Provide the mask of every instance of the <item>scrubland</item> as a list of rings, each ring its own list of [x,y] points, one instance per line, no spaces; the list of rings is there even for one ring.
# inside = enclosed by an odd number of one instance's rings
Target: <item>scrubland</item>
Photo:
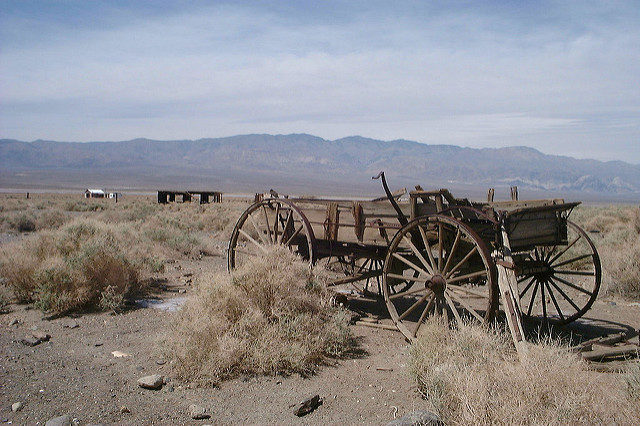
[[[229,203],[212,205],[176,204],[165,206],[155,204],[151,197],[126,197],[118,203],[108,199],[96,200],[83,199],[78,196],[33,195],[31,200],[16,196],[4,196],[0,205],[0,228],[8,235],[18,232],[17,238],[0,247],[0,276],[5,288],[3,298],[13,297],[18,303],[33,302],[38,308],[51,313],[63,313],[83,309],[119,310],[128,297],[144,289],[144,282],[154,274],[162,272],[167,261],[205,256],[213,253],[211,242],[215,236],[233,226],[233,219],[242,208],[242,204]]]
[[[85,200],[77,196],[34,195],[29,201],[19,196],[0,195],[0,231],[4,242],[0,247],[0,312],[10,302],[30,303],[47,313],[60,314],[85,310],[120,311],[129,298],[143,291],[148,280],[162,275],[168,262],[201,259],[213,255],[226,255],[219,242],[226,242],[235,222],[248,202],[227,202],[201,206],[194,203],[158,205],[152,197],[126,196],[117,204],[110,200]],[[246,264],[231,274],[222,271],[198,275],[188,301],[168,324],[159,345],[176,375],[184,381],[210,385],[244,375],[310,375],[321,366],[358,350],[346,311],[330,304],[331,294],[319,269],[312,270],[285,250],[277,250]],[[431,320],[409,354],[410,378],[414,380],[427,408],[438,414],[447,424],[632,424],[640,420],[640,363],[621,375],[609,375],[592,372],[560,342],[540,339],[523,362],[518,361],[507,334],[502,331],[470,325],[451,331],[437,320]],[[586,230],[600,253],[603,269],[601,296],[634,301],[640,300],[640,211],[637,206],[580,207],[573,212],[571,219]]]

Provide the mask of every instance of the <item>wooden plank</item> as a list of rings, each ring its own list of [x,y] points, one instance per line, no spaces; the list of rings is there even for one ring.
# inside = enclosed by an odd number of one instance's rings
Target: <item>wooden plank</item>
[[[631,355],[635,355],[637,356],[640,350],[640,346],[633,344],[629,344],[625,345],[607,347],[603,346],[598,348],[591,351],[582,352],[581,354],[583,359],[588,360],[600,360],[607,357],[613,357]]]
[[[498,271],[498,285],[500,292],[502,304],[515,347],[521,360],[525,358],[528,350],[522,325],[522,316],[520,308],[516,275],[515,270],[504,266],[504,264],[514,263],[510,254],[511,250],[508,235],[504,224],[501,229],[503,240],[503,259],[504,263],[496,266]]]

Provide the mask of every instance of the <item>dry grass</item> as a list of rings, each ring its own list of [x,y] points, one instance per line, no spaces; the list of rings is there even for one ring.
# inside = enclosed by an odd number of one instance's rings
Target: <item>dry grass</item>
[[[323,282],[308,266],[285,249],[276,249],[266,255],[244,265],[231,274],[220,274],[201,280],[197,292],[171,322],[172,328],[163,345],[180,375],[186,379],[204,383],[214,383],[243,374],[264,374],[268,375],[297,373],[310,374],[329,357],[338,357],[352,349],[354,342],[348,327],[348,317],[342,309],[330,305],[330,294]]]
[[[481,424],[523,424],[528,425],[547,424],[637,424],[640,420],[640,401],[629,391],[633,385],[626,386],[620,376],[592,372],[562,345],[554,342],[544,342],[533,347],[525,362],[517,362],[512,346],[504,334],[478,326],[464,326],[458,331],[450,331],[442,322],[435,319],[428,322],[418,341],[411,349],[411,367],[420,391],[426,399],[430,409],[439,415],[446,424],[476,425]]]
[[[128,255],[117,229],[100,222],[80,219],[70,223],[55,231],[44,231],[4,246],[0,252],[0,274],[19,301],[26,302],[34,302],[37,307],[45,311],[62,312],[98,305],[106,292],[116,293],[125,296],[139,288],[138,266]]]
[[[635,206],[609,206],[605,207],[583,207],[576,210],[571,218],[586,230],[594,242],[600,255],[603,269],[603,280],[605,294],[619,296],[632,299],[640,299],[640,209]]]
[[[199,205],[194,203],[158,205],[152,197],[130,196],[122,198],[117,204],[112,200],[87,200],[77,195],[33,194],[29,200],[20,195],[0,195],[0,231],[31,236],[19,238],[9,245],[5,245],[0,252],[0,283],[10,287],[17,301],[34,301],[41,309],[58,311],[89,306],[115,311],[128,292],[120,282],[114,284],[113,274],[120,274],[123,281],[130,267],[141,273],[163,273],[165,262],[186,257],[195,258],[218,251],[215,239],[227,239],[235,221],[247,203],[229,202],[223,204]],[[92,273],[92,268],[105,268]],[[135,288],[137,279],[129,283]],[[92,277],[99,272],[102,277]]]

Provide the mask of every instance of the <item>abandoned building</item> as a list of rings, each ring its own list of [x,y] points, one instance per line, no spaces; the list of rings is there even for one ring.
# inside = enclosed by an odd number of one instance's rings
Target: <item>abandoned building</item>
[[[100,189],[85,189],[84,194],[85,198],[105,198],[106,194],[104,190]]]
[[[183,202],[191,202],[194,195],[198,195],[200,204],[216,203],[220,203],[222,199],[222,193],[217,191],[184,191],[162,190],[158,190],[157,200],[159,204],[164,204],[172,202],[176,202],[176,196]]]

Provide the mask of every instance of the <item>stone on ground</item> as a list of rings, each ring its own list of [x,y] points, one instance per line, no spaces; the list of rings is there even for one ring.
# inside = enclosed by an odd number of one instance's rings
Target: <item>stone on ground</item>
[[[15,412],[20,411],[23,407],[24,406],[22,402],[17,402],[13,404],[12,404],[11,408],[13,412]]]
[[[53,418],[49,420],[45,423],[45,426],[71,426],[73,425],[72,418],[68,415],[64,415],[59,417]]]
[[[436,415],[428,411],[424,410],[418,410],[407,414],[401,418],[393,420],[386,425],[389,426],[444,426],[444,424],[440,418]]]
[[[163,387],[164,381],[163,375],[155,374],[140,378],[137,382],[139,386],[146,389],[157,390]]]
[[[192,419],[200,420],[202,419],[206,419],[210,418],[210,415],[206,413],[206,409],[203,407],[199,406],[195,404],[191,404],[190,406],[189,404],[189,412]]]

